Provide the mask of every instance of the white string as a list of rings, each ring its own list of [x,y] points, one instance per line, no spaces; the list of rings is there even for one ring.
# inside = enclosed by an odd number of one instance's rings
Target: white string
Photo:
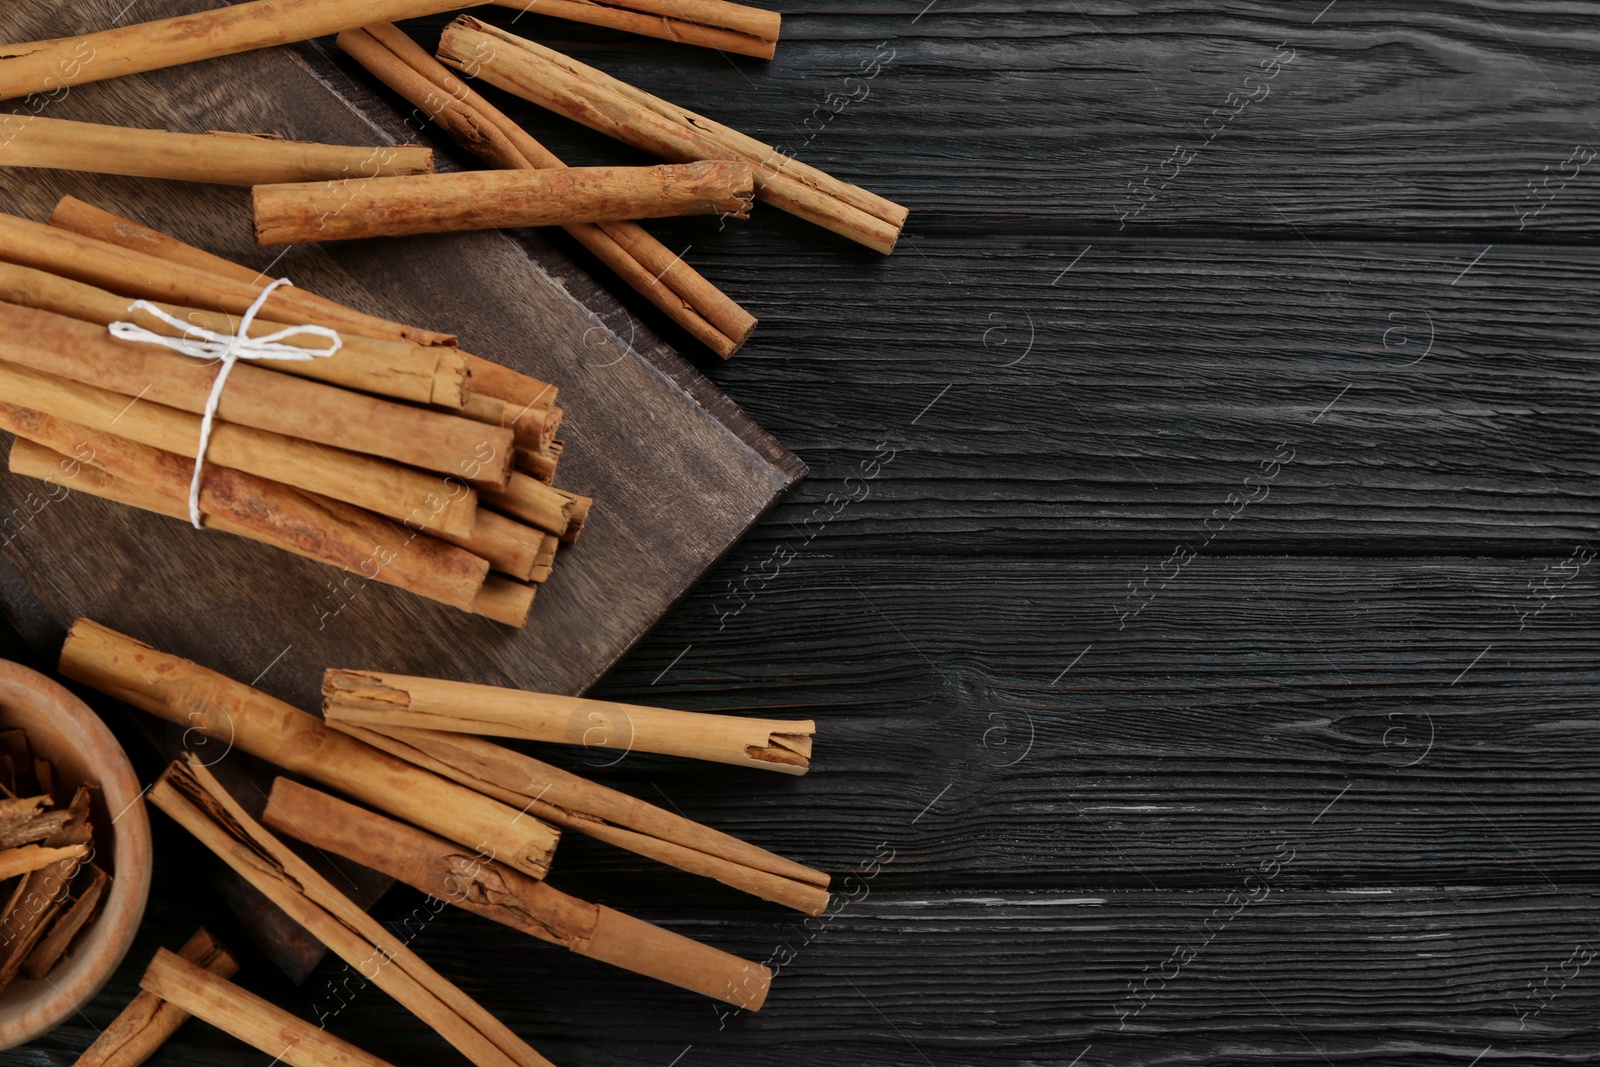
[[[313,325],[292,326],[258,338],[248,337],[251,325],[272,292],[281,286],[293,285],[288,278],[279,278],[266,286],[242,317],[236,335],[220,334],[175,318],[148,301],[140,300],[130,305],[128,312],[144,311],[170,326],[184,331],[180,338],[159,334],[133,323],[120,321],[109,324],[109,333],[121,340],[161,345],[189,356],[218,358],[221,364],[205,404],[189,497],[189,516],[195,529],[202,529],[199,503],[203,469],[216,413],[224,387],[237,361],[263,359],[302,361],[330,357],[342,349],[342,337],[331,328]],[[308,334],[325,338],[331,343],[327,349],[316,350],[283,343],[286,338]]]

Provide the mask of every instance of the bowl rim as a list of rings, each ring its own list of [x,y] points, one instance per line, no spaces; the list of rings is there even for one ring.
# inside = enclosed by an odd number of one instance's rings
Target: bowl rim
[[[48,978],[55,991],[16,1015],[9,1015],[0,996],[0,1050],[33,1040],[54,1029],[85,1005],[106,983],[126,956],[139,929],[148,900],[153,870],[152,837],[141,785],[124,749],[98,714],[91,707],[51,677],[12,661],[0,659],[0,687],[33,693],[33,704],[64,713],[83,750],[93,753],[102,803],[112,813],[111,837],[115,866],[109,892],[94,923],[83,933],[71,956]]]

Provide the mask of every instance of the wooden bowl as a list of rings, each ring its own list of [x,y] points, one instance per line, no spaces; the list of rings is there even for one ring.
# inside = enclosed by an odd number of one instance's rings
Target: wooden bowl
[[[100,786],[91,809],[96,859],[113,877],[99,915],[79,936],[71,952],[44,981],[19,976],[0,998],[0,1050],[38,1038],[66,1020],[97,992],[117,968],[132,943],[147,903],[152,871],[151,835],[142,789],[123,749],[99,717],[86,705],[53,680],[14,663],[0,659],[0,725],[25,729],[33,751],[53,762],[59,779],[70,788],[87,781]]]

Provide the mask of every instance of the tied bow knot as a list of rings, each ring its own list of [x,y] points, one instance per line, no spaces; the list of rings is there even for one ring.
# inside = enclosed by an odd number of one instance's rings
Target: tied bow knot
[[[260,337],[249,337],[250,328],[271,293],[281,286],[293,285],[289,279],[281,278],[267,284],[242,317],[236,334],[222,334],[179,320],[148,301],[140,300],[129,306],[129,312],[143,311],[184,333],[178,338],[155,332],[131,322],[120,321],[109,324],[109,332],[119,340],[160,345],[190,356],[219,359],[221,364],[205,404],[189,498],[190,521],[196,529],[201,529],[200,496],[203,470],[216,413],[227,381],[237,361],[262,359],[303,361],[334,356],[344,345],[339,333],[329,328],[315,325],[291,326]],[[322,337],[330,343],[325,349],[312,349],[285,343],[288,338],[307,335]]]

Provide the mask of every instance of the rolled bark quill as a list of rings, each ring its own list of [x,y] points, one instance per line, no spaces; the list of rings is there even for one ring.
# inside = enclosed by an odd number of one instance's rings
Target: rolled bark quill
[[[778,13],[718,0],[608,0],[602,4],[588,0],[492,0],[495,5],[519,10],[757,58],[773,59],[782,19]]]
[[[0,100],[190,63],[332,34],[373,22],[392,22],[477,5],[457,0],[257,0],[157,21],[123,26],[68,38],[0,45]]]
[[[141,990],[188,1015],[203,1020],[277,1061],[296,1067],[391,1067],[388,1063],[238,987],[227,980],[163,948],[159,950],[141,979]]]
[[[491,488],[510,485],[514,432],[457,416],[414,408],[244,363],[236,366],[215,410],[218,420],[308,440],[445,474],[472,471],[471,482]],[[93,324],[35,309],[0,302],[0,360],[196,414],[203,412],[220,368],[215,362],[187,357],[164,347],[120,340]]]
[[[30,844],[0,851],[0,880],[7,880],[20,875],[29,874],[59,862],[80,860],[88,852],[87,846],[82,844],[57,847]]]
[[[8,466],[12,473],[45,481],[68,493],[75,491],[189,523],[187,498],[121,478],[21,436],[12,445]],[[334,538],[324,534],[321,540],[283,536],[267,522],[234,520],[225,514],[207,512],[205,495],[201,496],[205,528],[243,537],[325,564],[350,570],[346,559],[365,550],[358,545],[341,555],[340,527],[333,528]],[[455,594],[442,602],[517,628],[525,625],[535,598],[536,589],[490,573],[473,594],[470,584],[461,595],[472,594],[470,609],[456,602]],[[397,578],[392,559],[388,569],[377,568],[371,580],[392,584],[423,596],[416,587]],[[418,538],[405,542],[408,555],[419,544],[423,567],[430,558],[431,540]],[[530,573],[512,576],[540,582],[549,577],[549,567],[540,568],[536,562]],[[492,513],[483,513],[478,524],[481,529],[486,519],[501,519]],[[272,506],[282,509],[282,497],[272,500]],[[364,561],[377,567],[377,558],[369,556]],[[471,562],[471,573],[477,573],[477,562]],[[310,502],[319,499],[310,494],[303,494]],[[80,439],[81,446],[92,449],[92,445]],[[329,500],[324,508],[337,503]]]
[[[648,167],[594,167],[544,170],[486,171],[255,186],[252,196],[256,244],[264,246],[502,228],[547,226],[703,214],[748,218],[754,187],[753,171],[743,162],[718,160]]]
[[[467,401],[468,373],[464,354],[453,348],[421,346],[409,343],[342,334],[343,347],[332,357],[302,361],[258,360],[260,367],[382,396],[432,405],[443,410],[459,410]],[[34,268],[0,262],[0,300],[105,326],[116,321],[129,321],[165,336],[183,336],[183,332],[144,311],[131,311],[128,297]],[[238,319],[224,313],[158,303],[159,309],[183,322],[226,335],[237,331]],[[257,318],[251,325],[250,336],[262,336],[290,326]]]
[[[42,224],[0,212],[0,261],[34,268],[133,297],[242,315],[256,300],[270,279],[250,282],[171,259],[175,248],[168,246],[164,257],[82,235],[64,226]],[[357,311],[297,287],[289,286],[275,290],[264,304],[261,316],[264,320],[297,325],[318,324],[361,336],[390,340],[407,339],[426,344],[453,343],[454,337],[389,322]]]
[[[275,780],[262,820],[268,828],[384,873],[433,897],[586,956],[751,1010],[760,1010],[771,984],[771,970],[605,907],[574,898],[541,881],[533,880],[482,855],[469,853],[437,837],[281,777]]]
[[[258,294],[268,280],[249,268],[196,248],[167,235],[69,197],[62,200],[52,214],[50,227],[91,238],[95,246],[108,244],[146,257],[136,261],[141,270],[155,268],[187,267],[191,271],[184,279],[213,276],[246,285],[251,293]],[[498,399],[515,406],[518,412],[533,407],[551,408],[557,397],[556,387],[470,353],[459,353],[471,378],[471,393]],[[352,328],[347,323],[360,323],[360,336],[408,340],[424,345],[454,345],[456,337],[374,318],[314,294],[306,294],[323,309],[321,318],[294,318],[295,323],[316,322],[338,327],[342,333]],[[273,307],[272,301],[287,291],[279,289],[269,300],[268,307]],[[0,245],[0,259],[7,258]],[[0,225],[8,219],[0,215]]]
[[[121,1013],[100,1034],[94,1043],[79,1056],[72,1067],[136,1067],[147,1059],[190,1017],[190,1013],[146,990],[141,990]],[[230,978],[240,969],[237,960],[202,927],[177,952],[179,958],[222,979]]]
[[[740,159],[754,167],[757,198],[884,254],[891,252],[907,219],[908,209],[777,152],[774,148],[647,93],[555,51],[463,15],[445,29],[438,56],[442,62],[575,121],[668,160]]]
[[[365,579],[385,584],[472,613],[488,576],[488,562],[463,550],[422,535],[401,536],[394,526],[363,510],[210,463],[200,489],[200,511],[217,527],[339,567]],[[193,463],[183,457],[0,401],[0,428],[83,462],[160,499],[162,510],[179,509],[186,516]]]
[[[813,915],[821,915],[828,905],[828,876],[708,827],[481,738],[406,727],[372,728],[335,720],[329,726],[563,828],[577,831],[691,873],[711,878],[735,889]]]
[[[545,169],[565,166],[561,160],[395,26],[378,24],[340,34],[337,44],[367,70],[416,107],[460,145],[494,166],[505,169]],[[727,359],[741,347],[757,325],[756,319],[635,222],[569,225],[565,229],[610,269],[716,354]],[[604,6],[582,3],[583,10],[605,11]]]
[[[220,422],[213,427],[206,459],[212,463],[335,499],[413,524],[414,528],[470,540],[479,514],[475,492],[461,485],[454,490],[441,479],[369,457],[316,446],[308,441]],[[0,362],[0,393],[11,403],[193,460],[198,452],[201,417],[150,402],[129,403],[125,396]]]
[[[400,726],[482,736],[494,736],[598,748],[658,753],[799,775],[808,771],[815,725],[813,721],[782,721],[677,711],[435,679],[367,671],[329,669],[323,677],[324,717],[370,727]]]
[[[168,814],[297,923],[439,1033],[477,1067],[549,1067],[547,1061],[468,996],[425,963],[410,948],[348,898],[246,812],[193,753],[171,765],[150,790],[150,802]]]
[[[82,618],[70,630],[61,655],[60,673],[163,719],[188,727],[393,814],[470,849],[489,848],[498,859],[535,878],[544,877],[560,833],[538,819],[433,774],[419,774],[415,767],[327,727],[322,721],[254,689],[181,658],[161,652],[95,622]]]
[[[240,186],[339,179],[355,176],[429,175],[433,170],[433,151],[419,147],[348,147],[289,141],[269,136],[218,132],[194,134],[120,127],[33,116],[10,124],[0,121],[0,149],[0,167],[40,168]]]
[[[484,505],[514,517],[538,529],[557,536],[567,543],[575,542],[584,527],[593,503],[592,499],[558,489],[529,475],[514,471],[507,488],[504,492],[487,491],[481,497]]]

